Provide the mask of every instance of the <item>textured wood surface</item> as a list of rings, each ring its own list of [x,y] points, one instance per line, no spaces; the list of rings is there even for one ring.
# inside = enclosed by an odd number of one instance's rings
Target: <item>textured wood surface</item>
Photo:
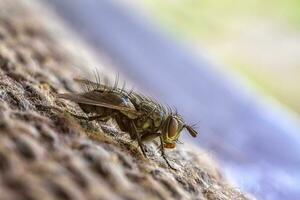
[[[300,134],[299,117],[254,90],[250,90],[244,82],[233,75],[216,70],[214,64],[203,57],[206,53],[205,48],[196,56],[194,49],[177,41],[169,34],[160,29],[152,19],[148,19],[141,10],[134,10],[129,6],[121,4],[125,0],[51,0],[45,1],[54,6],[56,11],[71,25],[74,31],[89,41],[90,45],[102,50],[99,54],[106,53],[113,61],[119,69],[145,91],[149,91],[165,102],[176,107],[187,121],[193,122],[200,121],[198,129],[202,136],[192,141],[197,145],[207,148],[216,156],[227,176],[245,190],[255,194],[258,198],[272,200],[289,200],[300,199]],[[271,45],[279,45],[283,41],[279,41]],[[246,32],[252,30],[247,28]]]
[[[80,43],[66,37],[67,33],[63,27],[58,28],[57,22],[53,23],[49,16],[34,6],[19,0],[1,0],[0,5],[1,9],[0,16],[0,199],[171,199],[248,199],[245,195],[227,183],[219,172],[216,165],[203,150],[188,148],[187,143],[168,153],[171,162],[178,168],[176,172],[168,168],[157,150],[159,144],[155,143],[147,145],[147,152],[149,159],[144,159],[135,142],[130,141],[128,134],[120,132],[112,123],[103,124],[76,120],[66,113],[55,109],[49,109],[51,106],[81,114],[79,107],[73,103],[55,98],[58,92],[74,91],[79,89],[71,79],[79,74],[79,70],[73,66],[83,67],[91,59],[75,49],[83,49]]]

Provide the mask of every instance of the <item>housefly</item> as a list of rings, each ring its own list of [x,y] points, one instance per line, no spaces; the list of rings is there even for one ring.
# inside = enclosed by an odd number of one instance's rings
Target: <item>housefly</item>
[[[175,148],[177,142],[181,132],[185,128],[193,137],[197,137],[197,132],[192,126],[187,124],[179,114],[168,106],[164,106],[150,98],[132,91],[127,91],[123,88],[119,88],[116,80],[114,86],[109,86],[100,82],[99,76],[96,82],[84,79],[73,79],[77,82],[86,87],[86,91],[81,93],[68,93],[58,94],[58,97],[72,101],[77,103],[80,107],[89,117],[85,117],[74,115],[76,117],[89,120],[97,120],[105,122],[111,118],[115,119],[120,129],[125,132],[129,133],[131,139],[137,141],[140,148],[144,156],[147,157],[144,148],[144,143],[159,138],[161,143],[160,148],[162,156],[170,168],[174,169],[171,165],[166,157],[165,148]]]

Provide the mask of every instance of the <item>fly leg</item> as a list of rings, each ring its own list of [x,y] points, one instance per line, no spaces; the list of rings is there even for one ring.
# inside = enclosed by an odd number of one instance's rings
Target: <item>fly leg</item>
[[[129,123],[131,124],[131,130],[137,139],[138,143],[139,146],[145,158],[147,158],[146,152],[145,152],[141,138],[137,131],[135,124],[133,122]]]
[[[171,165],[166,156],[163,144],[163,138],[161,135],[160,137],[161,147],[160,145],[161,151],[162,157],[163,157],[167,164],[171,169],[177,171],[175,170],[178,170],[171,166]]]

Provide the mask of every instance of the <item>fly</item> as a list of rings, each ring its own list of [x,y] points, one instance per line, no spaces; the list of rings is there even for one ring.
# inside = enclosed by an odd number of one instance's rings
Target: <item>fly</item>
[[[79,104],[80,108],[90,117],[86,117],[74,115],[72,116],[82,119],[86,119],[90,121],[95,120],[105,122],[111,118],[114,118],[122,131],[129,133],[132,140],[136,140],[144,156],[147,157],[144,148],[144,143],[159,138],[161,143],[160,148],[162,156],[170,168],[174,169],[166,157],[165,148],[175,148],[177,142],[181,132],[185,128],[193,138],[197,136],[197,131],[190,125],[186,124],[183,118],[175,111],[169,107],[165,106],[150,98],[132,91],[127,91],[123,88],[119,88],[117,78],[114,86],[108,86],[100,83],[100,79],[97,75],[96,82],[94,82],[84,79],[74,79],[74,80],[87,88],[85,92],[79,93],[68,93],[58,94],[58,97],[72,101]]]

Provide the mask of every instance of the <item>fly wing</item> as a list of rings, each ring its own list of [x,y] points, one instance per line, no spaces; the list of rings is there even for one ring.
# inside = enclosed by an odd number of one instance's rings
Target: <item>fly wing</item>
[[[82,85],[87,85],[85,86],[92,87],[94,89],[99,89],[99,90],[107,88],[108,87],[102,84],[98,83],[85,79],[78,78],[74,78],[74,81]]]
[[[70,100],[77,103],[85,104],[103,107],[121,111],[125,111],[135,113],[137,113],[136,108],[135,110],[134,106],[126,105],[126,103],[120,103],[120,101],[117,105],[116,102],[119,100],[116,98],[109,99],[112,101],[110,102],[109,103],[107,98],[98,98],[102,96],[91,94],[91,92],[87,92],[89,93],[68,93],[58,94],[58,97],[61,98]]]

